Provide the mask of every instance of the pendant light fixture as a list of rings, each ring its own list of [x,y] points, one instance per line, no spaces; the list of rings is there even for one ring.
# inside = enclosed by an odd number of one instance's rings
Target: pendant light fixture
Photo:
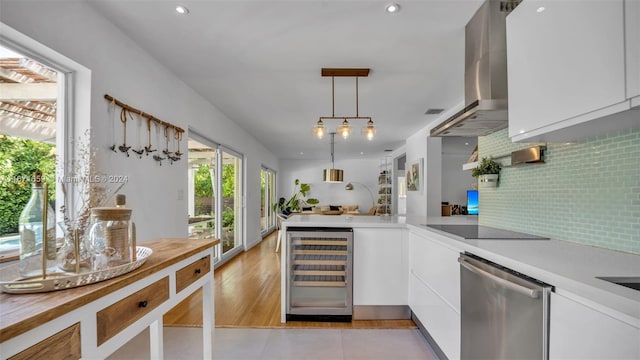
[[[326,129],[323,120],[342,120],[341,125],[337,128],[336,133],[346,139],[351,135],[352,128],[348,120],[367,120],[366,125],[362,128],[362,132],[368,140],[372,140],[377,132],[371,117],[361,117],[359,114],[359,94],[358,77],[368,77],[370,69],[366,68],[357,69],[349,68],[322,68],[322,77],[331,76],[332,104],[332,116],[321,116],[313,128],[313,132],[316,137],[320,139],[326,134]],[[356,112],[355,116],[335,116],[335,82],[334,80],[336,76],[345,77],[355,77],[356,99],[355,97]]]
[[[343,169],[335,169],[334,162],[334,142],[335,132],[330,132],[331,140],[331,169],[323,169],[323,181],[333,183],[339,183],[343,182]]]

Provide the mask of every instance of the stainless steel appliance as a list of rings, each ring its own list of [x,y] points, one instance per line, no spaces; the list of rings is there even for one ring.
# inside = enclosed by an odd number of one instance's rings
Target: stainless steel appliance
[[[508,124],[508,107],[506,33],[506,16],[519,4],[519,0],[487,0],[480,7],[465,27],[465,108],[435,127],[430,132],[430,136],[460,136],[467,137],[485,135],[498,130],[506,128]]]
[[[461,276],[461,359],[548,359],[549,304],[550,292],[554,287],[471,254],[465,253],[459,257]]]
[[[353,232],[352,228],[323,228],[289,227],[287,231],[287,242],[289,258],[287,269],[287,280],[288,300],[286,316],[287,320],[343,321],[351,321],[352,313],[352,276]]]

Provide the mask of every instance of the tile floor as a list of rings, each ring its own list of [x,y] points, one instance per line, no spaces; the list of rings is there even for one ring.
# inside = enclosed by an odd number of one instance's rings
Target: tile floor
[[[437,359],[436,355],[419,332],[414,329],[391,329],[387,330],[373,329],[264,329],[242,328],[215,328],[215,359],[361,359]],[[202,359],[201,328],[165,327],[164,332],[165,344],[164,359]],[[111,356],[109,360],[126,360],[149,359],[148,350],[148,331],[145,330]]]

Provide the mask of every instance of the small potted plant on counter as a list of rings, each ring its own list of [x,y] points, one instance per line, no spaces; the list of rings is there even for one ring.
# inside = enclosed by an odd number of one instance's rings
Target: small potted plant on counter
[[[501,165],[490,157],[483,157],[477,167],[472,169],[472,176],[479,179],[479,188],[493,188],[497,187],[499,173],[501,169]]]

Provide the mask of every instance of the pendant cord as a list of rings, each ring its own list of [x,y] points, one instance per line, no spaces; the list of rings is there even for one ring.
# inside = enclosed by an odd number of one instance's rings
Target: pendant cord
[[[331,134],[331,159],[332,169],[335,168],[334,163],[334,138],[335,134],[333,131]]]
[[[355,77],[356,81],[356,117],[359,117],[359,109],[358,98],[359,100],[358,91],[358,78],[357,76]]]
[[[334,82],[334,78],[332,75],[332,117],[335,117],[335,99]]]

